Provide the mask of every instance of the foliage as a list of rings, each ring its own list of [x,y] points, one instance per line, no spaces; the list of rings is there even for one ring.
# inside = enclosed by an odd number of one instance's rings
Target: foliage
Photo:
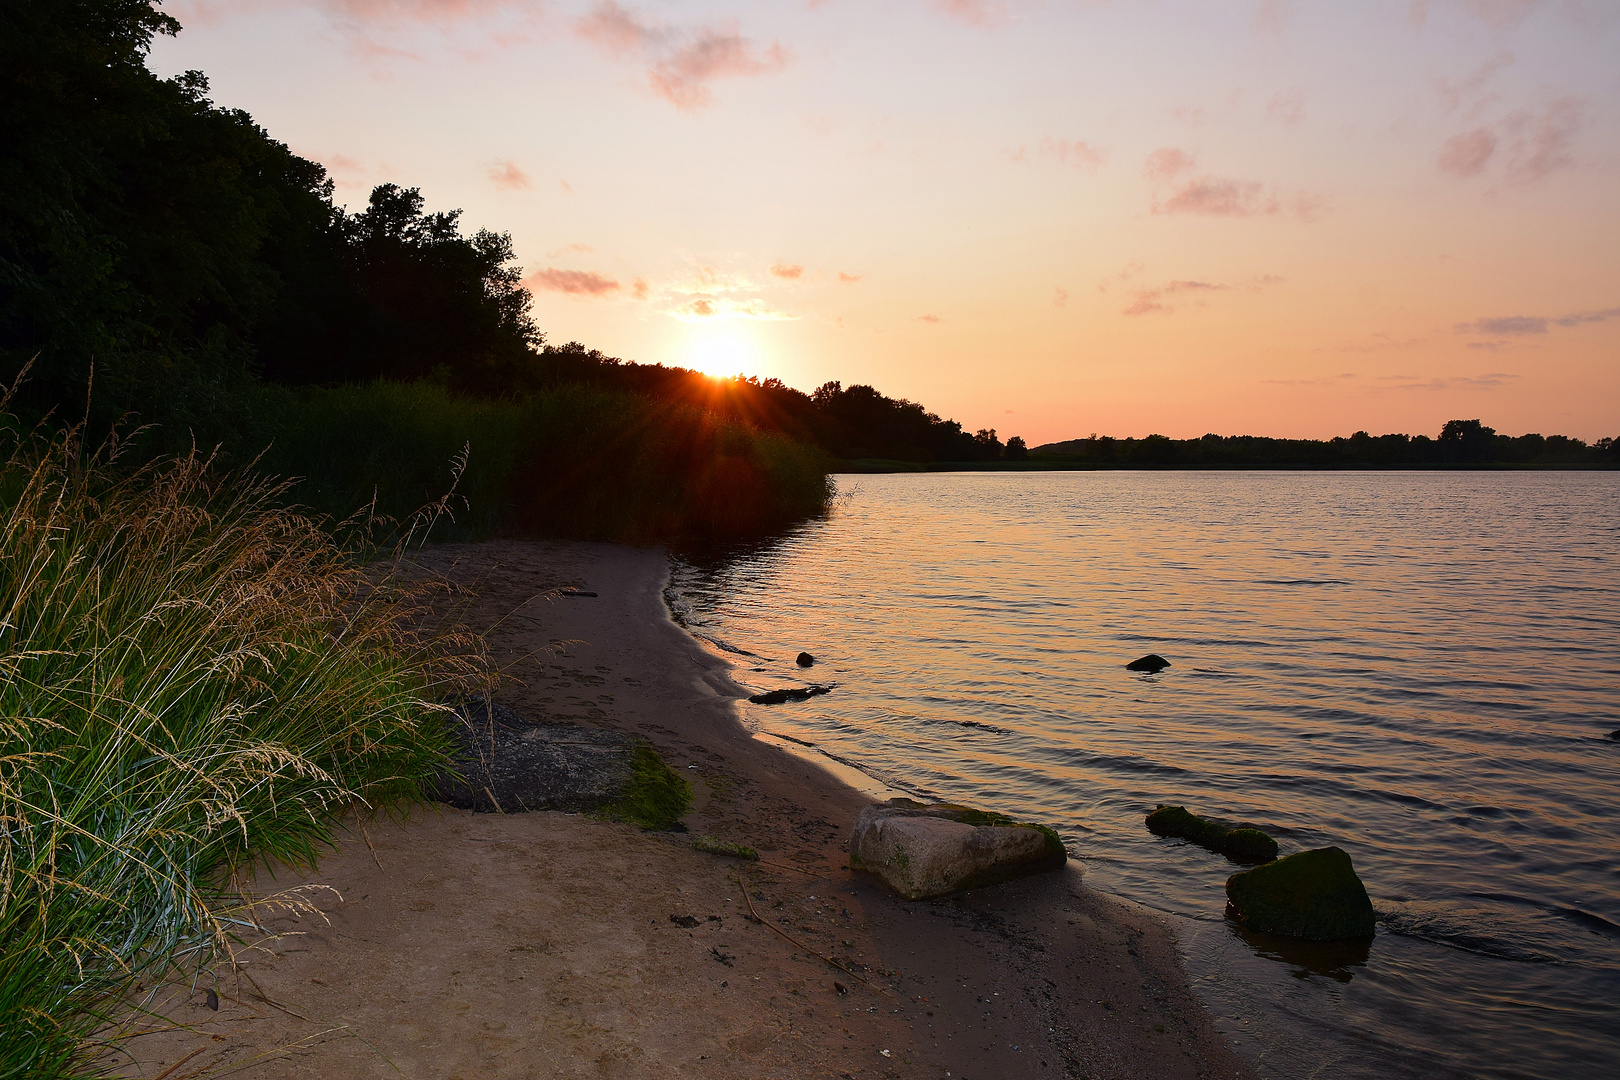
[[[1041,445],[1030,450],[1033,462],[1082,468],[1306,468],[1310,469],[1513,466],[1572,466],[1614,467],[1620,464],[1620,445],[1609,437],[1590,445],[1572,437],[1528,434],[1514,438],[1497,434],[1478,420],[1453,420],[1446,423],[1437,440],[1421,435],[1392,434],[1374,437],[1363,431],[1329,440],[1280,439],[1208,434],[1199,439],[1173,440],[1159,434],[1140,439],[1098,437]]]
[[[814,448],[687,403],[662,402],[620,391],[569,385],[536,391],[520,399],[496,400],[458,395],[434,384],[377,382],[362,386],[304,389],[281,402],[276,443],[263,462],[277,473],[309,478],[295,490],[299,499],[335,516],[371,504],[378,515],[397,519],[452,487],[451,463],[466,451],[454,515],[434,527],[435,539],[484,537],[497,532],[522,532],[639,542],[685,538],[731,537],[773,528],[824,509],[829,497],[826,459]]]
[[[281,506],[283,490],[245,474],[222,474],[194,454],[129,471],[115,465],[116,442],[89,454],[71,431],[48,438],[22,438],[1,468],[0,570],[6,617],[0,624],[0,1017],[0,1077],[64,1077],[95,1073],[93,1034],[118,1013],[136,983],[228,953],[235,935],[253,932],[252,907],[233,891],[234,874],[258,861],[308,865],[352,806],[383,808],[418,798],[449,746],[436,699],[476,681],[482,666],[471,644],[420,628],[421,595],[386,568],[361,569],[311,518]]]

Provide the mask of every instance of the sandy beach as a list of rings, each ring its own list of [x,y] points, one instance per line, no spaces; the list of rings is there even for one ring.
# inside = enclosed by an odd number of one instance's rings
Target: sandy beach
[[[749,733],[736,717],[730,667],[669,620],[661,595],[668,563],[662,551],[608,545],[508,542],[434,547],[422,566],[476,590],[467,618],[487,639],[506,680],[496,698],[526,716],[618,729],[645,737],[694,787],[687,833],[644,833],[631,826],[562,813],[476,814],[437,805],[398,822],[358,827],[312,874],[260,875],[259,894],[314,884],[319,914],[280,914],[266,923],[282,936],[242,955],[239,972],[222,971],[212,1000],[205,985],[161,990],[155,1010],[182,1027],[137,1037],[115,1067],[122,1076],[401,1077],[441,1080],[571,1077],[1191,1078],[1252,1076],[1187,988],[1167,927],[1149,911],[1087,888],[1074,859],[1067,870],[937,901],[908,902],[846,867],[845,842],[867,796],[811,763]],[[692,850],[700,832],[754,846],[762,860],[751,864]],[[565,586],[598,595],[561,597]]]

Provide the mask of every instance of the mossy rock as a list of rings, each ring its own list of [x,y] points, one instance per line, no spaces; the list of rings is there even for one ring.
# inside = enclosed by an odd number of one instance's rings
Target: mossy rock
[[[1301,852],[1230,876],[1225,887],[1231,906],[1243,924],[1253,930],[1318,941],[1329,941],[1371,937],[1375,932],[1375,916],[1368,893],[1354,870],[1350,856],[1340,848],[1330,847]]]
[[[976,827],[1019,827],[1035,829],[1045,837],[1045,856],[1061,864],[1067,861],[1067,850],[1057,832],[1051,827],[1037,823],[1021,821],[1007,815],[956,804],[943,803],[927,804],[903,798],[889,800],[889,805],[927,811],[932,816],[942,817]]]
[[[759,861],[758,852],[753,848],[734,841],[726,841],[710,835],[700,835],[693,842],[692,847],[698,851],[718,855],[722,855],[749,861]]]
[[[633,752],[630,782],[621,796],[603,808],[604,815],[637,824],[648,830],[673,830],[679,826],[679,819],[690,809],[692,798],[690,786],[684,778],[669,768],[650,745],[638,744]]]
[[[1279,847],[1275,840],[1259,829],[1249,825],[1240,825],[1234,828],[1218,820],[1193,814],[1183,806],[1161,805],[1146,817],[1147,828],[1157,835],[1183,838],[1242,863],[1261,863],[1276,859]]]

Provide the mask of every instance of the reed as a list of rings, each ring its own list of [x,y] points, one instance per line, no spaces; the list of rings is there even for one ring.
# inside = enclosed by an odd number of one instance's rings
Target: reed
[[[284,487],[244,472],[224,473],[195,453],[130,470],[118,463],[116,440],[90,453],[74,431],[47,436],[12,433],[0,478],[0,1016],[0,1079],[100,1076],[107,1064],[107,1024],[128,1013],[136,988],[217,962],[256,930],[236,884],[254,864],[311,865],[346,812],[388,810],[418,800],[449,749],[442,700],[477,683],[484,669],[475,641],[441,633],[425,618],[429,597],[392,563],[363,565],[311,516],[287,506]]]

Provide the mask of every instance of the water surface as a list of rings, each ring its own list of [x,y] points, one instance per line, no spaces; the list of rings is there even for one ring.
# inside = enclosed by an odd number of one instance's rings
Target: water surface
[[[1084,864],[1089,882],[1169,913],[1193,979],[1223,1028],[1267,1076],[1614,1077],[1620,1058],[1620,855],[1615,826],[1620,771],[1620,619],[1620,474],[1604,473],[1113,473],[844,476],[835,512],[766,545],[677,563],[668,598],[693,631],[734,655],[740,680],[764,690],[812,681],[837,683],[833,693],[796,704],[744,707],[749,724],[814,746],[903,789],[1004,810],[1055,824]],[[1371,949],[1307,948],[1245,934],[1224,917],[1224,879],[1240,867],[1191,845],[1148,835],[1142,815],[1162,801],[1264,826],[1287,852],[1335,843],[1351,853],[1381,918]],[[1173,662],[1157,677],[1129,673],[1122,664],[1151,650]],[[808,673],[792,662],[801,649],[819,657]]]

